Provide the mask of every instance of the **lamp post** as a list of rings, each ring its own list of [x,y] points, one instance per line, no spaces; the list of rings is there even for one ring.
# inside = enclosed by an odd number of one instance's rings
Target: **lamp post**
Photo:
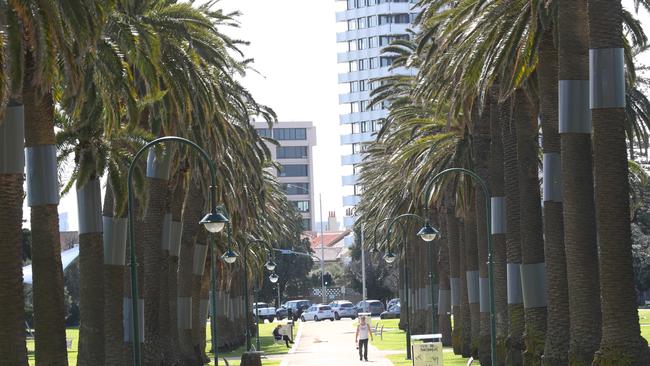
[[[216,202],[216,168],[209,156],[199,145],[189,140],[174,136],[166,136],[154,140],[148,143],[139,150],[130,163],[127,177],[128,213],[129,224],[128,228],[130,248],[130,260],[133,330],[133,366],[141,366],[139,320],[137,274],[137,264],[135,246],[133,210],[133,194],[132,179],[136,163],[141,156],[151,148],[161,143],[176,142],[186,145],[197,151],[209,167],[211,180],[210,193],[210,199],[211,209],[210,213],[206,214],[200,222],[210,233],[216,233],[221,231],[229,220],[218,210]],[[214,259],[215,244],[212,236],[210,242],[211,254],[211,314],[212,344],[215,357],[215,364],[218,365],[218,357],[216,325],[216,269]]]
[[[249,327],[250,325],[250,313],[248,291],[248,263],[247,258],[248,250],[248,246],[244,244],[244,248],[240,247],[244,254],[243,260],[244,272],[244,299],[245,303],[246,325],[245,329],[246,345],[247,352],[251,350],[251,339]],[[222,259],[229,264],[233,264],[236,260],[238,256],[233,250],[232,252],[231,242],[229,242],[228,250],[222,255]],[[259,337],[259,316],[257,313],[257,299],[256,301],[255,312],[257,320],[256,319],[257,329],[257,350],[259,351],[260,346]],[[263,243],[266,247],[267,251],[270,251],[274,248],[269,248],[268,244],[264,241],[260,239],[252,239],[250,243]],[[275,269],[276,265],[272,260],[266,262],[265,267],[271,271]],[[231,232],[231,226],[228,224],[228,231]],[[276,283],[278,277],[273,273]]]
[[[491,203],[489,190],[485,181],[477,174],[470,170],[462,168],[449,168],[439,173],[432,178],[430,187],[434,187],[433,183],[445,175],[452,173],[466,174],[477,181],[481,187],[485,197],[486,207],[486,227],[487,233],[488,255],[487,259],[488,263],[488,291],[489,301],[490,323],[490,339],[491,361],[492,365],[497,365],[496,334],[495,304],[494,293],[493,251],[491,229]],[[427,192],[427,197],[429,196],[429,192]]]
[[[255,306],[256,328],[256,347],[257,351],[261,351],[260,336],[259,330],[260,318],[258,310],[259,304],[259,291],[262,289],[255,286],[254,290],[255,296]],[[271,255],[271,250],[267,249],[267,253],[268,257],[264,267],[273,273],[269,277],[270,283],[276,283],[280,277],[273,272],[276,267],[276,263],[272,260]],[[258,242],[266,243],[261,240],[254,240]]]
[[[437,230],[430,226],[427,220],[416,214],[406,213],[397,216],[390,221],[387,230],[387,241],[389,244],[393,225],[399,220],[405,218],[417,218],[424,222],[424,225],[417,234],[419,236],[425,241],[430,242],[436,239],[439,233]],[[405,252],[404,257],[404,272],[406,316],[406,340],[407,354],[406,359],[411,359],[410,319],[409,298],[408,272],[407,255],[406,251],[407,245],[406,230],[403,230],[405,235],[404,240],[404,248]],[[387,263],[392,263],[395,259],[395,255],[390,251],[383,257]],[[432,300],[433,325],[434,331],[436,327],[437,329],[436,320],[435,302]],[[433,300],[435,295],[433,287],[431,287],[432,298]],[[429,263],[430,268],[434,263]]]

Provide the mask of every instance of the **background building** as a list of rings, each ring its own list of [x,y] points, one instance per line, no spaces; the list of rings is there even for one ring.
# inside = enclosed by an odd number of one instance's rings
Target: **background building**
[[[277,177],[282,189],[287,195],[288,200],[292,202],[303,218],[303,228],[307,231],[311,231],[315,226],[313,180],[313,148],[316,144],[316,132],[312,122],[281,122],[274,124],[271,130],[267,122],[255,122],[255,128],[260,136],[272,138],[278,142],[279,146],[267,142],[272,155],[272,159],[281,165],[280,169],[273,172]]]
[[[381,49],[396,39],[409,39],[408,30],[417,14],[416,10],[412,9],[417,0],[346,0],[345,9],[336,13],[336,19],[344,30],[337,34],[337,42],[341,45],[338,55],[338,62],[341,67],[341,72],[338,77],[340,87],[339,103],[341,107],[340,122],[342,128],[341,145],[350,145],[350,150],[341,159],[344,175],[342,179],[344,189],[343,204],[346,208],[355,206],[359,201],[362,188],[357,183],[359,171],[357,166],[362,160],[367,143],[375,139],[374,133],[379,130],[388,113],[386,104],[370,106],[370,92],[379,85],[373,79],[394,74],[405,74],[410,72],[403,68],[389,69],[395,57],[381,53]],[[354,224],[353,210],[348,209],[344,218],[344,225],[349,228]]]

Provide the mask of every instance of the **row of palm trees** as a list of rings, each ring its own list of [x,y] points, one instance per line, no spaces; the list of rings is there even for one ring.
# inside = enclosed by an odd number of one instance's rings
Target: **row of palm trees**
[[[274,111],[258,103],[238,81],[248,70],[250,62],[237,47],[243,42],[229,38],[223,30],[236,25],[236,13],[226,14],[212,2],[202,3],[161,0],[66,0],[62,1],[0,1],[0,229],[0,309],[0,364],[27,365],[23,301],[21,249],[22,205],[26,195],[31,214],[35,344],[36,365],[67,365],[63,279],[61,266],[57,207],[60,195],[76,189],[79,213],[80,289],[79,365],[125,365],[131,358],[129,322],[130,278],[125,265],[126,239],[127,170],[135,152],[147,142],[162,136],[182,136],[202,146],[216,163],[218,175],[217,197],[231,221],[231,235],[219,234],[216,253],[258,237],[269,243],[296,241],[301,222],[270,173],[270,153],[249,122],[255,116],[274,122]],[[140,300],[144,305],[144,362],[148,365],[198,364],[207,361],[204,349],[209,269],[207,233],[198,223],[208,207],[208,167],[188,148],[169,144],[150,153],[146,162],[135,167],[135,232]],[[219,346],[232,347],[242,341],[245,327],[241,286],[242,276],[237,266],[227,269],[219,263],[219,332],[226,335]],[[267,257],[264,248],[250,247],[250,267],[259,269]],[[25,168],[27,193],[23,190]]]
[[[393,66],[418,69],[416,76],[394,75],[381,79],[381,86],[373,91],[374,103],[391,102],[389,114],[361,167],[361,184],[365,187],[359,211],[367,229],[384,219],[409,211],[431,216],[444,233],[439,245],[449,260],[439,278],[449,278],[449,284],[440,284],[440,289],[450,288],[454,327],[451,339],[456,353],[479,357],[482,365],[490,364],[490,340],[487,298],[487,247],[485,202],[479,187],[466,176],[448,175],[433,185],[431,178],[448,167],[463,167],[476,172],[489,184],[492,208],[491,234],[494,245],[497,363],[512,365],[640,365],[650,363],[647,343],[640,335],[633,280],[630,225],[630,182],[637,179],[630,172],[636,148],[647,149],[650,101],[643,95],[643,79],[636,75],[635,56],[646,47],[647,39],[638,20],[616,0],[542,1],[420,0],[422,11],[410,40],[397,41],[382,51],[398,56]],[[648,2],[640,0],[634,6],[648,8]],[[396,247],[397,243],[383,243],[384,248]]]

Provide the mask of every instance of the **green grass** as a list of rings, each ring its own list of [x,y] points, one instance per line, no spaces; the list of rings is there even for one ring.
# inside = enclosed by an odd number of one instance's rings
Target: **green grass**
[[[286,354],[289,350],[283,342],[274,343],[274,339],[272,334],[273,330],[278,324],[277,322],[275,323],[270,323],[260,324],[260,340],[261,350],[267,355],[275,355]],[[220,361],[223,357],[227,358],[231,366],[238,366],[240,363],[241,356],[245,351],[245,344],[232,351],[219,353]],[[207,349],[211,349],[210,323],[206,328],[207,335],[206,338],[206,345]],[[278,366],[281,362],[278,360],[263,360],[263,366]],[[256,343],[256,339],[254,336],[251,340],[252,345],[255,347]],[[210,365],[214,365],[214,361],[209,364]],[[296,331],[294,327],[294,335]],[[220,365],[224,363],[221,361]]]
[[[650,309],[639,309],[639,316],[641,328],[641,334],[650,344]]]
[[[77,361],[78,340],[79,336],[79,331],[77,327],[66,328],[66,338],[72,341],[72,347],[68,349],[68,363],[71,365],[76,365]],[[28,359],[30,366],[35,365],[34,354],[34,350],[35,348],[34,343],[34,339],[27,339]]]

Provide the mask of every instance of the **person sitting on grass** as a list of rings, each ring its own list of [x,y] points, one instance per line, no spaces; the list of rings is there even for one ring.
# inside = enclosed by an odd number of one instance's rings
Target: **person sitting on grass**
[[[290,340],[290,339],[287,335],[283,335],[280,333],[281,325],[277,325],[274,329],[273,331],[273,335],[275,339],[275,340],[279,341],[280,340],[284,340],[287,348],[291,347],[289,346],[290,342],[292,345],[294,342]]]

